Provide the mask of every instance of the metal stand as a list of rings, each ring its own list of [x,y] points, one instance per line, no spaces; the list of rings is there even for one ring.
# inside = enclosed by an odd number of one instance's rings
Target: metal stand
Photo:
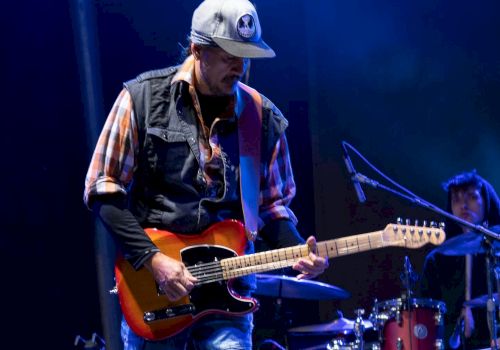
[[[356,173],[353,177],[353,180],[355,180],[362,184],[366,184],[371,186],[375,188],[379,188],[405,199],[409,200],[409,201],[426,209],[430,210],[451,220],[454,221],[460,225],[465,226],[469,228],[473,231],[484,234],[487,237],[491,238],[491,239],[500,241],[500,235],[494,232],[483,226],[473,224],[445,211],[434,205],[418,197],[412,197],[386,186],[360,173]]]
[[[494,267],[493,269],[492,260],[496,262],[496,255],[493,246],[488,238],[484,236],[483,241],[483,245],[486,251],[485,258],[486,265],[487,287],[487,293],[488,297],[486,305],[487,317],[487,321],[490,338],[491,349],[494,350],[498,349],[497,338],[498,337],[497,333],[498,329],[497,330],[496,306],[496,302],[493,295],[493,285],[492,280],[495,279],[498,292],[498,280]]]
[[[356,309],[355,311],[356,317],[354,325],[355,345],[355,349],[360,350],[364,350],[364,332],[365,328],[362,315],[363,316],[365,312],[365,310],[363,309]]]
[[[83,346],[82,350],[83,349],[105,350],[105,342],[97,333],[93,333],[91,338],[89,339],[85,339],[79,335],[75,337],[74,345],[77,346]]]

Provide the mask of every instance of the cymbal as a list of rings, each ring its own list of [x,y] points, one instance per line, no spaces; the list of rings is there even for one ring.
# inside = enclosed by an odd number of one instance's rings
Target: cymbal
[[[311,325],[292,328],[288,330],[289,332],[302,333],[348,333],[354,330],[355,321],[345,318],[341,317],[329,323]],[[368,320],[363,320],[363,324],[366,330],[373,327],[372,322]]]
[[[464,302],[464,306],[467,306],[472,308],[479,307],[486,307],[488,299],[488,295],[487,294]],[[493,296],[495,303],[496,306],[499,306],[499,294],[494,292]]]
[[[483,240],[483,234],[474,231],[470,231],[448,239],[439,246],[434,249],[433,252],[437,252],[444,255],[455,256],[459,256],[469,254],[485,253],[486,251],[482,244]],[[493,241],[493,246],[496,253],[495,255],[499,255],[500,249],[500,241]]]
[[[286,298],[292,298],[316,300],[343,299],[350,297],[350,293],[338,287],[324,283],[310,280],[300,280],[296,278],[287,276],[266,274],[256,274],[257,287],[253,294],[259,295]]]

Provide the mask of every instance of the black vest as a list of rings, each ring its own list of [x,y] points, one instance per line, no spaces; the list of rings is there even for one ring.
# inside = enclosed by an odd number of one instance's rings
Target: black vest
[[[198,141],[200,127],[188,88],[188,84],[183,81],[170,84],[177,71],[177,67],[147,72],[124,84],[131,95],[139,134],[139,157],[130,190],[130,208],[143,227],[156,227],[182,233],[193,233],[202,231],[212,223],[229,218],[242,220],[242,213],[239,189],[239,160],[237,128],[236,122],[224,121],[217,123],[219,140],[223,151],[223,167],[219,169],[221,181],[219,187],[214,188],[207,185],[200,163],[200,151]],[[278,139],[287,127],[287,122],[280,112],[268,99],[263,96],[263,128],[261,146],[261,177],[265,178],[272,152]]]

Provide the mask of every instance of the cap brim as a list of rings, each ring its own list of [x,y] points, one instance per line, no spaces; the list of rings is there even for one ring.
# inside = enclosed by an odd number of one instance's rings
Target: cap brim
[[[243,42],[237,41],[221,38],[213,37],[213,39],[217,45],[221,47],[225,51],[232,55],[237,57],[250,58],[271,58],[276,56],[275,52],[263,41],[257,42]]]

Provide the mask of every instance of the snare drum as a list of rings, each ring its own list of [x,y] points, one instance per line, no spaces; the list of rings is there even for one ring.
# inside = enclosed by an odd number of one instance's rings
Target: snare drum
[[[375,304],[374,310],[370,318],[374,325],[378,330],[382,350],[397,350],[402,349],[425,350],[439,350],[444,349],[443,335],[444,335],[444,314],[446,311],[445,303],[430,299],[411,299],[404,301],[401,299],[392,299]]]

